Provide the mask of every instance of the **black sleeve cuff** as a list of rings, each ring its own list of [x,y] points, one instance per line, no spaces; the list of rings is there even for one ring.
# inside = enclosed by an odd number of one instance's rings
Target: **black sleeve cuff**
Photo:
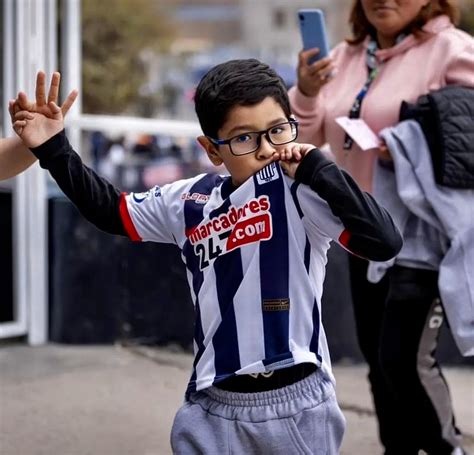
[[[65,133],[64,129],[39,146],[34,148],[30,149],[33,154],[40,160],[40,165],[43,169],[48,167],[48,163],[56,157],[67,152],[70,147],[70,145]]]
[[[306,154],[301,162],[298,167],[295,174],[295,180],[304,184],[309,185],[312,181],[314,177],[320,170],[328,165],[334,164],[331,160],[327,159],[324,155],[319,149],[315,148]]]

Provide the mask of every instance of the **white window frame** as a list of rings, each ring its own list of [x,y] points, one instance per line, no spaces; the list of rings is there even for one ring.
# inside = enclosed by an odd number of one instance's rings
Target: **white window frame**
[[[14,179],[13,196],[13,240],[14,310],[14,321],[0,324],[0,338],[13,337],[27,335],[29,344],[43,344],[47,339],[47,232],[46,228],[47,210],[46,185],[43,173],[37,164],[26,172]],[[49,75],[56,66],[56,0],[3,0],[4,56],[3,69],[4,93],[3,106],[7,105],[8,100],[14,98],[20,89],[32,94],[34,89],[34,75],[41,68]],[[5,115],[3,125],[5,134],[12,133],[9,116]]]

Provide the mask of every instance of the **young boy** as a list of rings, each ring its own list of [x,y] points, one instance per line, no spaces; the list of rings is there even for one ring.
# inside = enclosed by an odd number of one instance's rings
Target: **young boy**
[[[353,253],[374,260],[388,260],[401,248],[401,238],[388,213],[312,145],[296,144],[298,125],[292,117],[284,82],[270,67],[254,59],[229,61],[214,67],[201,80],[195,95],[195,107],[204,135],[197,138],[213,164],[226,166],[230,176],[205,174],[139,193],[123,194],[84,165],[68,143],[63,131],[62,115],[58,107],[51,102],[52,119],[28,112],[19,112],[13,127],[87,219],[104,231],[129,237],[133,240],[174,243],[181,249],[195,306],[195,360],[184,404],[175,417],[171,438],[174,454],[249,454],[338,453],[345,423],[336,401],[327,343],[321,323],[320,305],[327,253],[331,240],[335,240]]]
[[[36,157],[27,149],[19,138],[16,137],[12,138],[4,138],[0,139],[0,180],[11,178],[24,171],[36,161]],[[29,104],[27,100],[22,96],[19,102],[19,106],[27,109],[41,112],[42,107],[46,106],[48,113],[46,98],[45,73],[39,72],[37,77],[36,104]],[[60,80],[60,74],[55,71],[52,76],[48,98],[48,102],[52,101],[57,102],[59,92]],[[77,95],[77,91],[72,91],[67,98],[61,108],[64,116],[72,105]],[[13,116],[15,112],[14,102],[10,100],[9,107],[10,114]]]

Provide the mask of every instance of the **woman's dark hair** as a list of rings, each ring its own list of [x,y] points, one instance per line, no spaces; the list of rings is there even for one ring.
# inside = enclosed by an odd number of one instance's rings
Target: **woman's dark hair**
[[[216,138],[218,131],[226,121],[229,111],[236,106],[247,106],[256,104],[271,96],[282,108],[286,116],[290,118],[291,112],[290,105],[286,87],[281,77],[269,66],[255,59],[243,59],[241,60],[232,60],[213,67],[201,80],[198,86],[194,97],[196,113],[202,129],[205,135]]]
[[[453,24],[457,25],[459,21],[460,13],[456,0],[430,0],[428,4],[422,8],[419,14],[404,32],[412,33],[416,36],[421,38],[424,34],[422,27],[431,19],[440,15],[447,15]],[[375,29],[369,22],[366,17],[362,7],[361,0],[353,0],[349,21],[353,37],[345,40],[349,43],[354,45],[361,43],[368,35],[375,36]]]

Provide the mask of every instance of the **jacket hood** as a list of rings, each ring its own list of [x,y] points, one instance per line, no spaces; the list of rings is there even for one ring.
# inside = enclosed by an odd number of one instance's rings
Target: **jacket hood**
[[[402,41],[390,48],[377,50],[375,54],[378,60],[382,62],[388,60],[394,56],[405,52],[412,47],[417,45],[420,43],[420,39],[415,37],[412,33],[403,39]],[[425,39],[430,39],[433,35],[437,35],[443,30],[454,27],[448,16],[442,15],[434,18],[427,22],[423,27],[423,31],[427,32],[428,36]],[[370,39],[368,36],[363,45],[367,48]]]

